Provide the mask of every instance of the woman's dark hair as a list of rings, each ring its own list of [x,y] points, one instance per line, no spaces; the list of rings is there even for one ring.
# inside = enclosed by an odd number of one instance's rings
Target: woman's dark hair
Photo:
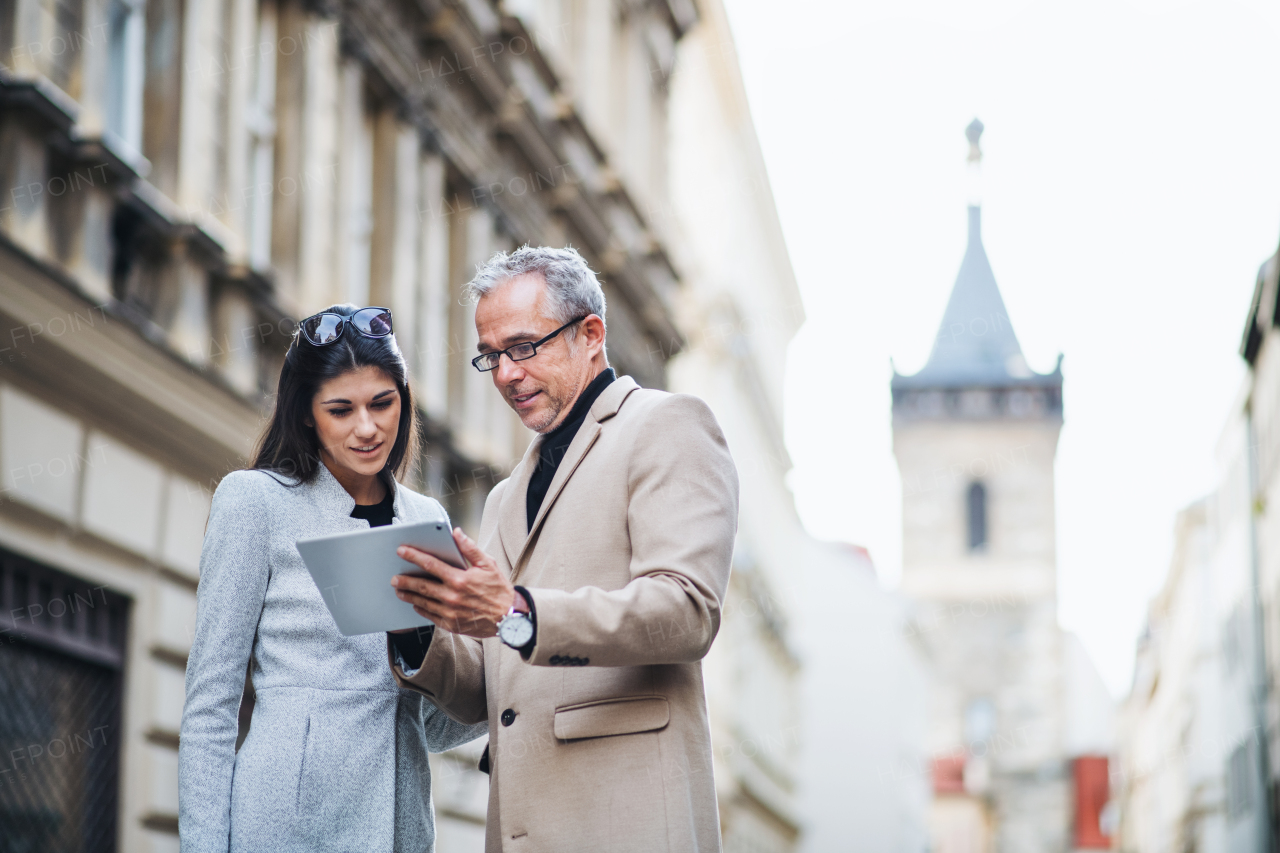
[[[276,472],[297,480],[296,485],[313,481],[321,463],[319,442],[315,427],[305,422],[312,412],[312,403],[322,384],[347,372],[369,366],[381,369],[392,379],[398,389],[401,405],[397,434],[384,471],[400,479],[413,467],[419,448],[419,423],[407,377],[406,363],[393,334],[382,338],[372,338],[362,335],[348,324],[338,340],[325,346],[313,346],[300,332],[296,335],[286,354],[280,375],[273,414],[255,452],[251,468]],[[331,306],[326,311],[349,317],[360,309],[349,303]]]

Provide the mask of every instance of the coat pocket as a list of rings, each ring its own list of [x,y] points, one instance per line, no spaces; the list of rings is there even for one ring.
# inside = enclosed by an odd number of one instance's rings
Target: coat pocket
[[[563,740],[602,737],[651,731],[664,728],[670,720],[669,702],[663,696],[638,696],[602,700],[557,708],[554,717],[554,733],[556,738]]]

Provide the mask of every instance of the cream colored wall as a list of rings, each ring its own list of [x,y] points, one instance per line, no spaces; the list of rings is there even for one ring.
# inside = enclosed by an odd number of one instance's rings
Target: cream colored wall
[[[976,423],[919,421],[894,426],[894,449],[903,483],[903,592],[913,597],[946,598],[977,598],[1009,595],[1052,598],[1056,595],[1054,465],[1060,423],[1049,422]],[[966,491],[974,480],[984,482],[988,496],[988,545],[983,553],[970,553],[967,543]]]
[[[177,836],[149,826],[177,826],[177,742],[184,694],[182,662],[189,651],[195,615],[195,589],[202,538],[210,497],[204,486],[178,474],[105,425],[68,413],[49,401],[9,383],[0,383],[0,468],[4,499],[0,504],[0,541],[33,559],[94,584],[104,584],[132,599],[127,642],[126,684],[121,739],[122,778],[130,781],[121,787],[121,850],[177,851]]]
[[[1227,819],[1224,769],[1231,751],[1239,739],[1230,730],[1248,716],[1247,695],[1240,690],[1238,665],[1226,666],[1222,646],[1225,617],[1239,599],[1224,594],[1230,585],[1221,581],[1247,573],[1247,566],[1220,549],[1230,538],[1211,496],[1181,511],[1176,522],[1174,556],[1165,584],[1149,606],[1148,630],[1139,646],[1133,687],[1123,706],[1118,764],[1113,792],[1120,814],[1119,848],[1137,853],[1151,853],[1171,849],[1193,849],[1207,853],[1222,853],[1233,848],[1230,832],[1242,822]]]
[[[659,3],[558,2],[549,34],[537,43],[578,82],[551,94],[568,117],[580,105],[598,139],[589,139],[574,127],[541,140],[564,147],[554,203],[544,198],[523,212],[530,219],[512,226],[521,209],[479,205],[443,213],[448,192],[471,193],[466,174],[503,166],[467,150],[466,125],[495,118],[483,105],[473,114],[433,113],[456,148],[444,154],[426,150],[422,115],[413,124],[383,101],[367,67],[351,62],[341,45],[362,39],[303,3],[281,0],[275,24],[275,138],[270,209],[271,283],[248,273],[252,220],[239,194],[252,179],[248,99],[263,69],[243,61],[270,32],[255,0],[201,0],[177,27],[182,67],[175,102],[177,132],[160,141],[174,143],[172,198],[127,174],[79,193],[83,218],[73,230],[52,218],[48,192],[28,204],[0,207],[0,230],[19,250],[0,254],[5,319],[42,323],[90,300],[111,305],[111,214],[118,198],[135,192],[135,203],[200,233],[176,237],[160,273],[166,315],[139,322],[153,338],[116,316],[95,332],[44,341],[20,374],[31,385],[49,382],[49,399],[78,425],[27,439],[25,453],[61,452],[57,441],[88,441],[110,461],[73,489],[50,481],[13,484],[19,498],[4,505],[1,541],[83,577],[106,577],[137,603],[127,691],[131,731],[124,761],[123,850],[172,844],[175,709],[182,705],[174,673],[186,653],[183,641],[152,638],[177,629],[154,611],[182,612],[194,586],[197,566],[180,552],[208,507],[171,503],[182,471],[208,479],[191,493],[206,495],[218,476],[245,461],[258,431],[263,377],[273,378],[283,348],[279,336],[266,348],[252,338],[265,317],[303,316],[339,300],[370,298],[389,304],[429,416],[454,434],[434,451],[465,451],[482,476],[449,478],[457,520],[475,529],[488,473],[503,475],[531,438],[485,379],[465,364],[475,348],[470,309],[458,305],[459,287],[491,250],[513,246],[513,226],[533,241],[571,233],[566,207],[580,206],[609,232],[610,245],[581,245],[602,262],[612,301],[612,344],[654,383],[663,381],[674,282],[647,223],[666,207],[664,43],[675,35]],[[443,758],[439,796],[453,811],[442,812],[441,845],[476,843],[486,781],[466,750]],[[0,183],[37,184],[49,178],[48,127],[9,113],[2,123]],[[67,91],[82,100],[76,137],[100,131],[105,107],[104,40],[86,48],[80,84]],[[47,4],[22,0],[20,43],[43,41],[52,22]],[[492,6],[480,2],[430,21],[446,29],[472,14],[492,23]],[[69,275],[82,294],[32,270],[22,252]],[[86,25],[103,19],[107,0],[86,0]],[[18,469],[31,461],[0,438],[0,452]],[[127,519],[118,514],[120,494],[147,510]],[[142,715],[153,689],[164,695],[154,720]],[[74,246],[64,259],[57,256],[55,235]],[[553,83],[523,80],[534,97]],[[21,397],[4,397],[0,409],[21,410]],[[375,233],[350,214],[367,208]],[[427,26],[426,11],[413,9],[414,26]],[[18,70],[28,77],[51,69],[28,65]],[[127,389],[122,402],[105,398],[116,387]],[[606,162],[591,148],[596,141],[613,156]],[[626,296],[616,280],[631,277]]]
[[[919,737],[923,730],[917,663],[902,635],[899,605],[879,588],[869,567],[841,549],[813,541],[801,526],[785,477],[791,466],[782,431],[783,378],[788,343],[805,318],[747,105],[724,10],[719,2],[700,3],[701,21],[680,42],[671,89],[670,210],[663,211],[658,226],[671,235],[685,283],[677,310],[689,346],[669,365],[670,389],[695,394],[707,401],[723,429],[740,476],[740,509],[734,568],[722,628],[704,666],[716,759],[715,768],[726,851],[869,849],[915,853],[923,844],[924,781],[919,772]]]

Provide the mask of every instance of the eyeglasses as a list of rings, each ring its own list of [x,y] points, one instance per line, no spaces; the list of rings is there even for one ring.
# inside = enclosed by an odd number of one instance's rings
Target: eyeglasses
[[[300,321],[298,329],[313,346],[324,346],[337,341],[343,333],[347,325],[351,325],[361,335],[372,338],[382,338],[392,334],[392,316],[389,309],[380,307],[366,307],[346,316],[331,312],[322,312]]]
[[[506,354],[513,362],[526,360],[536,355],[538,347],[546,343],[572,325],[586,319],[589,315],[583,315],[563,325],[541,339],[537,341],[516,344],[504,350],[483,353],[470,361],[479,372],[488,372],[498,367],[501,355]]]

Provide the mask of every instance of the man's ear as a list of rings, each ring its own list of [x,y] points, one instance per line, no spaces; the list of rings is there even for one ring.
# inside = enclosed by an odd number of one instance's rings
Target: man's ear
[[[588,330],[592,337],[598,337],[602,350],[604,349],[605,335],[605,328],[603,319],[598,316],[593,314],[583,321],[583,325],[584,331]]]

